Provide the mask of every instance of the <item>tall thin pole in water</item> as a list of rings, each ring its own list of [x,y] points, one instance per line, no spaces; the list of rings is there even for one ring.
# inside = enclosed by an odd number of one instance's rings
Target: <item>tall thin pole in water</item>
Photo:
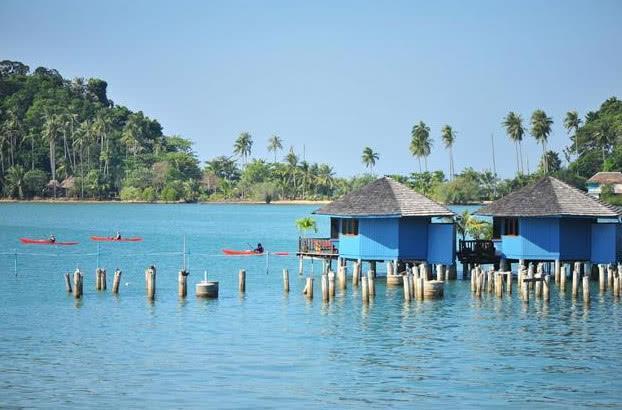
[[[16,278],[17,276],[17,268],[18,258],[17,251],[18,250],[14,249],[14,271]]]
[[[97,249],[96,264],[96,268],[99,268],[100,264],[100,245],[98,241],[97,245]]]

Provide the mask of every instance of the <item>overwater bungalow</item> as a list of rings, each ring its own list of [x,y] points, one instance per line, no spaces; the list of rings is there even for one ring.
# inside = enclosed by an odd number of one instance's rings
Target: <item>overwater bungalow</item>
[[[302,258],[320,258],[326,260],[338,259],[343,266],[349,261],[370,262],[371,269],[375,271],[376,262],[388,261],[393,262],[395,266],[403,266],[405,262],[453,265],[455,260],[455,230],[452,211],[388,177],[383,177],[315,211],[314,214],[330,216],[330,238],[301,238],[298,255]]]
[[[505,262],[556,262],[556,266],[563,262],[588,262],[596,264],[616,263],[622,255],[622,227],[618,210],[553,177],[547,176],[530,185],[509,194],[479,209],[475,214],[492,217],[493,225],[493,241],[495,252],[501,259],[501,265]]]

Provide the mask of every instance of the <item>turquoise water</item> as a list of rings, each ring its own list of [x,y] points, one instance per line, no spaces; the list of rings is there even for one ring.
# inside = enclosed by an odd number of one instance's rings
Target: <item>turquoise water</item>
[[[295,251],[297,234],[292,220],[309,213],[314,207],[270,205],[88,205],[0,204],[0,254],[0,284],[0,407],[216,407],[220,408],[273,407],[460,407],[621,407],[622,329],[622,306],[608,294],[600,296],[594,283],[589,308],[553,288],[549,305],[533,300],[526,306],[515,295],[499,300],[486,295],[480,300],[471,296],[468,280],[449,283],[444,300],[403,303],[401,289],[388,288],[379,279],[376,299],[366,307],[350,286],[329,305],[322,304],[316,280],[316,299],[308,302],[301,293],[305,280],[297,275],[297,259],[286,257],[221,257],[223,247],[242,248],[259,240],[270,250]],[[85,274],[84,297],[79,303],[65,293],[63,274],[78,265]],[[221,282],[219,300],[196,300],[192,291],[207,268],[210,277]],[[181,265],[184,234],[190,258],[189,296],[184,302],[177,298],[177,272]],[[54,231],[59,240],[81,240],[76,247],[20,246],[16,238],[45,236]],[[98,252],[89,235],[110,235],[119,228],[126,235],[144,236],[143,244],[102,244]],[[152,304],[146,301],[143,270],[152,263],[158,267],[156,301]],[[108,270],[108,292],[94,291],[94,273],[98,259]],[[111,296],[112,271],[118,266],[124,271],[119,297]],[[247,292],[243,297],[237,293],[237,269],[247,268]],[[290,268],[291,294],[282,293],[281,268]],[[319,271],[320,265],[305,264],[306,272]],[[18,251],[16,276],[14,270],[14,249]]]

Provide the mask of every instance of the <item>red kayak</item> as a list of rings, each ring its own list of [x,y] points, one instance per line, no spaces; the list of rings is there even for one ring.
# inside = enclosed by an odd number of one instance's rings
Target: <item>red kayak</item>
[[[54,245],[63,246],[76,245],[80,242],[67,242],[51,241],[48,239],[38,239],[20,238],[20,242],[23,244],[28,244],[49,245]]]
[[[223,249],[222,251],[225,255],[232,256],[259,256],[265,254],[256,252],[253,250],[241,250]],[[272,252],[269,254],[280,256],[286,256],[290,254],[287,252]]]
[[[94,241],[111,242],[140,242],[144,239],[143,238],[137,237],[132,237],[117,239],[113,237],[109,237],[91,236],[90,239]]]

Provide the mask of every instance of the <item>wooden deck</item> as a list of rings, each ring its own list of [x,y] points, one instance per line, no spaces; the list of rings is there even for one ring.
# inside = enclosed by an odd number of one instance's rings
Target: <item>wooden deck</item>
[[[299,238],[299,243],[297,255],[305,257],[315,257],[320,258],[335,259],[339,257],[339,251],[335,245],[335,241],[330,238]]]
[[[494,241],[490,240],[459,240],[459,247],[457,255],[458,259],[461,263],[476,264],[489,264],[498,263],[500,258],[495,253]]]

